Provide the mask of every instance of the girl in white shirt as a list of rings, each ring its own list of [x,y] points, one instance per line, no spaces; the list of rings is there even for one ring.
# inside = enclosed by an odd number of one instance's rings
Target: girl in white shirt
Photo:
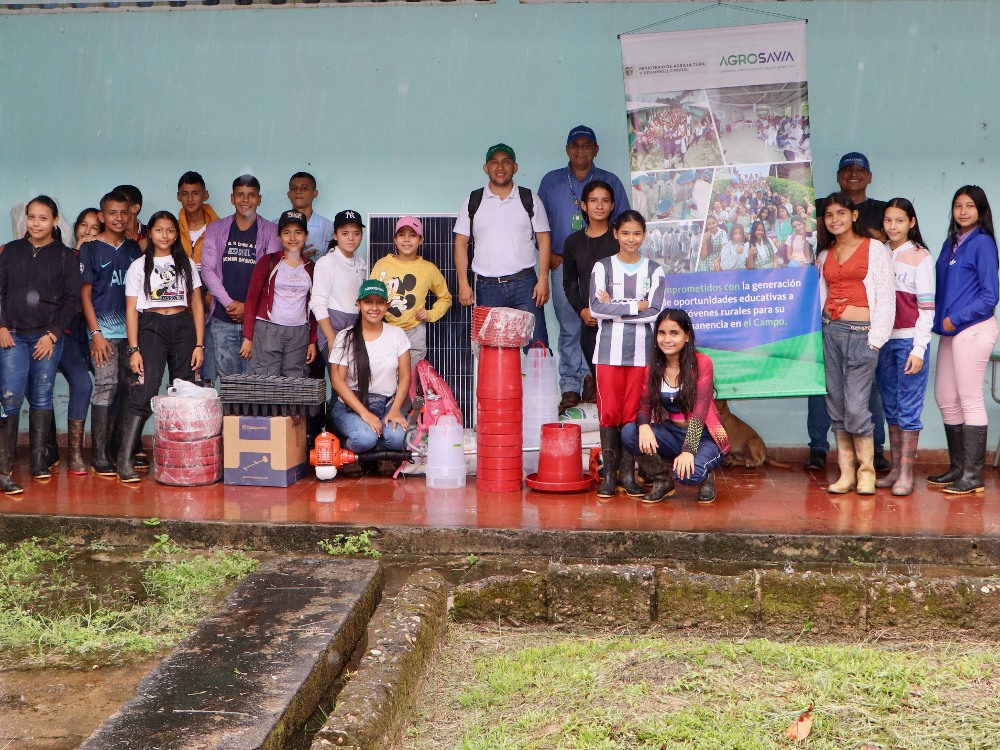
[[[129,403],[126,410],[117,462],[117,473],[122,482],[136,482],[140,479],[132,464],[133,449],[140,438],[144,424],[151,414],[151,398],[157,394],[164,370],[168,368],[171,382],[177,378],[193,382],[204,358],[204,313],[202,295],[193,291],[202,286],[198,271],[183,249],[177,217],[169,212],[161,211],[151,215],[148,225],[148,243],[146,253],[131,264],[126,274],[125,290],[129,372],[127,378]]]
[[[407,423],[401,411],[409,390],[410,378],[410,343],[403,329],[384,322],[389,294],[384,282],[368,279],[359,288],[357,302],[359,315],[354,325],[339,332],[330,350],[330,368],[332,385],[339,398],[333,409],[334,429],[344,441],[344,447],[357,453],[379,449],[399,451],[404,449]]]

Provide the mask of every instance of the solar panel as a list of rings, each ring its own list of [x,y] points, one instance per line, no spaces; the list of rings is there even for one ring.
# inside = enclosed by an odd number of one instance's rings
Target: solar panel
[[[474,426],[476,411],[475,407],[474,368],[470,339],[472,307],[464,307],[458,301],[458,287],[454,262],[453,235],[456,214],[418,215],[424,227],[424,241],[421,251],[422,256],[440,269],[454,298],[452,307],[442,319],[427,325],[427,359],[450,386],[463,413],[465,426]],[[393,236],[396,222],[402,215],[369,214],[368,228],[369,236],[369,269],[380,259],[394,251]],[[430,295],[428,307],[433,304],[434,296]]]

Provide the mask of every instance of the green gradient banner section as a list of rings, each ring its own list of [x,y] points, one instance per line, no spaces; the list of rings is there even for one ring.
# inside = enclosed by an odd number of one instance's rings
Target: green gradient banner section
[[[719,398],[770,398],[784,396],[822,395],[826,393],[821,331],[736,352],[699,347],[699,351],[711,357],[713,361],[717,394]]]

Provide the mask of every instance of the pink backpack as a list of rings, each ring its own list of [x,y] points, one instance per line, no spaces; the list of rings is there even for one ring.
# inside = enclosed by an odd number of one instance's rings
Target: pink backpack
[[[418,398],[422,398],[423,403],[417,422],[417,429],[412,438],[414,444],[427,434],[429,427],[436,424],[441,417],[447,414],[453,415],[459,424],[463,424],[462,414],[450,387],[427,360],[422,360],[416,365],[415,374],[411,381],[409,398],[416,404]]]

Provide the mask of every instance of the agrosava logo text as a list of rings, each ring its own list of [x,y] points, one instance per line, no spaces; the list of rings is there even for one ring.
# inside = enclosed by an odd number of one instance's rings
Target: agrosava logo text
[[[727,55],[722,57],[720,63],[720,67],[747,65],[755,65],[795,61],[792,53],[788,50],[781,50],[783,51],[757,52],[734,54]]]

